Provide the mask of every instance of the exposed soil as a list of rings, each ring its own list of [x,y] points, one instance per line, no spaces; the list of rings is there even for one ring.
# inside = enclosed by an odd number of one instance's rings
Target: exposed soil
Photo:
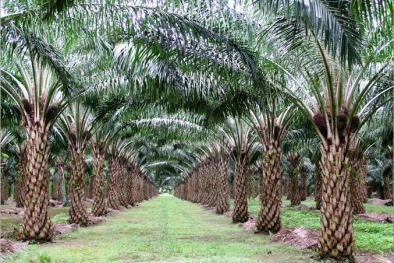
[[[371,203],[375,205],[388,206],[393,206],[393,204],[392,200],[389,199],[385,200],[377,198],[372,198],[371,201]]]
[[[378,213],[362,214],[358,214],[357,217],[361,219],[374,222],[385,223],[393,223],[394,221],[394,216],[390,214],[382,212]]]
[[[13,241],[4,239],[0,239],[0,243],[1,251],[0,259],[3,260],[8,256],[12,254],[18,252],[16,251],[21,251],[25,250],[26,243]]]
[[[89,216],[89,225],[96,225],[100,223],[105,221],[107,219],[104,217],[99,217]]]
[[[299,207],[298,205],[298,210],[303,211],[317,210],[315,208],[315,207],[306,206],[304,205],[300,205]]]
[[[290,229],[283,228],[276,234],[274,236],[271,241],[273,242],[277,242],[292,245],[297,247],[301,249],[306,249],[315,248],[317,245],[317,240],[319,235],[318,231],[314,231],[306,229],[303,227],[299,227],[299,228],[292,230],[288,230]]]
[[[24,209],[22,208],[12,208],[8,209],[4,209],[0,210],[1,213],[8,214],[19,215],[23,215],[24,213]]]
[[[57,200],[50,199],[50,206],[56,208],[58,208],[63,207],[62,202]]]
[[[225,216],[229,218],[232,218],[232,213],[234,212],[230,211],[228,211],[224,213]]]
[[[54,228],[56,235],[59,234],[63,234],[67,232],[73,231],[77,229],[78,229],[79,226],[76,224],[56,224],[55,223]]]
[[[297,247],[301,249],[310,249],[317,250],[317,240],[320,232],[309,230],[301,227],[293,230],[283,228],[273,237],[271,241],[281,243],[292,245]],[[394,253],[389,253],[385,255],[385,257],[371,253],[356,251],[354,254],[354,263],[393,263],[394,257]],[[328,259],[324,258],[324,262],[330,261],[334,263],[344,262],[340,260]],[[313,258],[319,261],[319,259],[317,256]]]
[[[249,232],[253,232],[257,230],[256,228],[256,224],[257,222],[254,218],[250,217],[248,221],[244,223],[239,224],[239,226],[244,228],[245,231]]]

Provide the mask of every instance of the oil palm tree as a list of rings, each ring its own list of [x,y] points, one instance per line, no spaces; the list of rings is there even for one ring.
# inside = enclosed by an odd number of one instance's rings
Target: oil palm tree
[[[106,143],[108,136],[105,135],[103,130],[97,130],[93,135],[91,146],[93,155],[94,170],[94,174],[93,179],[94,180],[93,187],[93,201],[92,214],[95,216],[101,216],[107,214],[107,206],[105,198],[104,183],[105,185],[104,178],[104,171],[105,161]]]
[[[352,211],[350,190],[349,157],[349,151],[351,140],[357,132],[373,114],[376,110],[388,101],[383,95],[388,93],[393,87],[386,83],[387,77],[391,72],[390,61],[377,65],[372,62],[379,52],[388,48],[389,44],[384,45],[380,50],[366,58],[364,66],[357,66],[350,70],[342,66],[331,57],[321,45],[316,36],[312,39],[317,52],[310,59],[306,54],[304,59],[309,61],[300,61],[301,74],[306,82],[300,83],[295,77],[291,77],[295,86],[299,87],[303,94],[295,93],[291,89],[287,89],[288,93],[314,126],[321,140],[321,158],[320,167],[322,168],[323,182],[321,221],[322,228],[318,246],[320,255],[329,255],[333,257],[344,256],[351,256],[354,248],[354,241],[352,223]],[[312,66],[306,63],[311,63],[311,59],[320,64]],[[372,70],[372,75],[368,75],[368,70]],[[320,67],[320,71],[314,71]]]
[[[90,113],[90,109],[84,107],[77,100],[72,104],[70,104],[69,111],[65,111],[61,116],[59,123],[59,128],[67,139],[69,143],[70,163],[70,193],[69,195],[71,204],[69,212],[70,218],[68,222],[82,225],[83,226],[87,226],[89,222],[89,218],[84,204],[85,198],[84,185],[85,169],[84,163],[85,157],[85,151],[90,141],[92,130],[92,117]]]
[[[26,193],[25,214],[21,233],[20,237],[25,240],[47,241],[51,239],[53,235],[52,228],[47,208],[49,203],[48,189],[49,179],[48,161],[49,153],[49,135],[55,121],[67,102],[66,97],[58,94],[65,87],[60,80],[55,77],[45,60],[38,54],[34,51],[37,46],[31,46],[30,52],[10,71],[3,68],[1,76],[1,87],[4,92],[14,100],[21,112],[22,116],[22,122],[25,129],[26,137],[26,165],[25,178],[28,183],[26,186]],[[37,40],[36,45],[46,43],[36,39],[27,38],[31,40]],[[49,50],[54,49],[50,45]]]
[[[15,138],[11,131],[7,130],[0,130],[0,146],[1,152],[0,163],[1,167],[0,168],[2,172],[1,175],[1,192],[0,196],[1,200],[1,204],[4,205],[8,198],[8,176],[4,173],[3,172],[3,168],[6,164],[10,156],[6,152],[6,148],[11,148],[9,147],[13,142]]]
[[[225,139],[226,147],[230,157],[234,161],[235,165],[234,177],[235,183],[234,206],[232,217],[232,222],[246,222],[249,218],[246,191],[246,181],[249,176],[252,176],[251,163],[250,161],[253,154],[257,149],[256,139],[252,132],[252,130],[245,122],[238,118],[228,118],[227,125],[223,127],[218,127],[221,134]]]
[[[280,215],[281,199],[282,195],[281,190],[281,182],[282,174],[280,166],[281,158],[281,142],[289,127],[291,118],[294,114],[288,106],[281,111],[278,107],[283,105],[279,105],[272,99],[270,106],[264,110],[251,111],[251,125],[260,139],[262,146],[262,158],[260,170],[261,171],[260,192],[260,204],[261,206],[257,222],[257,230],[267,234],[271,232],[275,233],[279,231],[281,227]]]

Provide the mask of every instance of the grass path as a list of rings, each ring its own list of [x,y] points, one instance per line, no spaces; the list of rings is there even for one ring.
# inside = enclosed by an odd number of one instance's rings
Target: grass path
[[[107,220],[99,225],[87,228],[81,228],[74,232],[70,232],[57,237],[56,243],[43,245],[30,245],[27,251],[7,260],[6,262],[27,262],[34,263],[53,262],[57,263],[86,262],[120,262],[177,262],[181,263],[198,262],[211,263],[215,262],[232,263],[243,262],[247,263],[264,262],[314,262],[309,258],[314,255],[312,251],[302,251],[294,247],[270,243],[268,237],[247,232],[240,227],[231,223],[231,219],[224,216],[215,215],[214,212],[205,210],[200,206],[176,198],[168,195],[162,195],[152,200],[141,203],[140,206],[129,209],[119,214],[109,216]]]

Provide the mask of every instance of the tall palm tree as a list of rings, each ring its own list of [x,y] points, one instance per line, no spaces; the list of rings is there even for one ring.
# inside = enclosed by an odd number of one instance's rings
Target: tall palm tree
[[[26,193],[25,214],[20,237],[25,240],[47,241],[51,239],[53,235],[52,225],[49,219],[48,209],[49,199],[48,193],[49,175],[48,165],[49,149],[49,134],[58,115],[62,110],[66,103],[66,96],[59,96],[60,90],[64,87],[61,81],[54,76],[51,70],[40,56],[34,53],[29,53],[21,63],[16,63],[17,71],[12,72],[5,69],[1,69],[1,87],[4,92],[14,100],[22,114],[22,121],[25,128],[26,136],[26,163],[25,180],[29,182],[26,186]],[[39,45],[46,43],[38,41]],[[34,51],[34,45],[31,50]]]
[[[122,152],[130,146],[130,142],[127,142],[120,139],[111,141],[108,147],[109,169],[110,169],[109,173],[108,186],[108,206],[112,209],[119,210],[120,201],[119,200],[120,190],[122,182],[119,180],[123,178],[121,172],[121,164]]]
[[[282,195],[281,188],[281,183],[282,175],[280,166],[281,158],[281,142],[286,133],[290,123],[291,118],[294,114],[289,107],[280,111],[279,107],[273,99],[266,110],[251,111],[251,124],[259,138],[263,147],[262,154],[261,169],[260,194],[260,204],[261,206],[257,222],[257,230],[267,234],[271,232],[275,233],[279,231],[281,227],[280,215],[281,199]]]
[[[314,46],[316,52],[312,60],[317,63],[312,68],[310,59],[306,54],[304,60],[300,62],[300,69],[305,82],[301,83],[290,74],[294,84],[303,94],[295,93],[290,89],[286,89],[289,94],[314,126],[321,140],[321,158],[320,167],[322,168],[323,182],[321,218],[321,234],[318,244],[320,254],[335,257],[343,256],[347,257],[352,255],[354,247],[354,242],[352,222],[352,210],[350,190],[349,157],[349,151],[351,140],[360,128],[387,99],[378,100],[392,89],[385,81],[392,68],[389,61],[375,67],[372,63],[379,51],[387,49],[390,45],[384,45],[377,53],[370,56],[365,60],[364,66],[355,67],[350,70],[342,66],[331,57],[321,45],[318,37],[313,37],[312,42],[307,45],[311,48],[303,51],[311,52]],[[372,70],[372,75],[368,75],[368,70]]]
[[[229,153],[230,159],[231,157],[235,164],[234,181],[235,179],[234,208],[232,218],[232,222],[246,222],[249,218],[246,191],[246,182],[248,177],[252,176],[251,163],[251,157],[256,150],[257,145],[255,136],[253,135],[252,130],[246,123],[238,118],[228,118],[227,125],[223,127],[219,127],[219,130],[225,138],[227,145],[227,150]]]
[[[70,104],[69,111],[65,111],[62,115],[59,122],[59,128],[68,140],[69,144],[70,161],[70,193],[69,195],[71,204],[69,212],[70,218],[68,222],[82,225],[83,226],[87,226],[89,222],[89,219],[84,202],[86,198],[84,190],[85,185],[84,181],[85,177],[85,169],[84,164],[85,156],[85,151],[90,141],[92,129],[92,117],[89,109],[84,107],[77,101],[72,104]]]
[[[95,216],[101,216],[107,214],[107,206],[105,198],[104,183],[105,185],[104,178],[104,171],[105,161],[106,143],[108,136],[105,135],[103,130],[98,130],[93,135],[91,146],[93,155],[94,174],[93,179],[94,180],[93,187],[93,201],[92,214]]]
[[[6,164],[10,156],[6,154],[6,150],[7,146],[10,146],[14,139],[14,137],[11,131],[7,130],[0,130],[0,146],[1,152],[0,163],[1,177],[0,181],[1,185],[1,189],[0,187],[1,192],[0,196],[1,204],[4,205],[8,198],[8,176],[3,172],[3,168]]]

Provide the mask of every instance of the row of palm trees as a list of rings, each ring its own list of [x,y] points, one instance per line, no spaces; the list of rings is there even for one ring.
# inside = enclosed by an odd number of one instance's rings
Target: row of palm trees
[[[83,106],[76,100],[69,100],[59,91],[63,85],[53,76],[51,71],[38,56],[30,53],[30,59],[24,64],[18,64],[19,72],[24,78],[18,81],[18,76],[2,69],[3,76],[1,80],[2,88],[16,104],[22,116],[22,126],[25,132],[25,150],[20,153],[21,157],[18,166],[20,172],[16,197],[22,198],[17,200],[25,209],[22,229],[19,234],[20,238],[24,240],[47,241],[53,238],[53,230],[49,215],[49,162],[51,142],[51,133],[55,128],[67,141],[70,161],[69,197],[71,202],[69,222],[86,226],[90,223],[85,204],[85,179],[84,164],[85,152],[95,134],[97,140],[100,133],[108,132],[104,130],[98,131],[89,109]],[[148,199],[157,194],[152,182],[133,165],[133,156],[124,151],[127,143],[119,141],[114,141],[112,136],[107,136],[107,147],[103,140],[99,140],[92,146],[95,158],[95,168],[93,201],[94,200],[92,213],[96,216],[101,216],[107,213],[104,191],[104,177],[103,170],[105,162],[105,154],[110,152],[110,185],[108,194],[109,206],[113,209],[119,209],[120,204],[126,207]],[[122,182],[123,178],[129,178],[126,185]],[[119,200],[118,195],[127,197]],[[60,170],[62,165],[58,163]]]
[[[258,229],[263,232],[276,231],[280,228],[279,210],[282,144],[297,108],[302,115],[320,139],[320,154],[315,163],[320,167],[321,191],[322,237],[319,241],[320,254],[336,257],[352,255],[353,243],[351,224],[352,209],[350,188],[357,160],[351,160],[351,154],[357,146],[355,137],[392,98],[392,7],[389,1],[369,1],[335,2],[322,0],[310,1],[260,1],[252,4],[235,1],[234,8],[223,1],[211,1],[203,4],[199,1],[158,1],[153,3],[118,1],[112,4],[85,2],[60,4],[56,1],[26,5],[15,0],[4,6],[8,14],[1,18],[5,62],[2,70],[1,85],[6,94],[3,105],[8,105],[4,121],[11,127],[21,119],[26,135],[26,169],[29,195],[35,202],[30,217],[35,216],[34,207],[40,210],[47,206],[49,142],[52,135],[61,133],[67,138],[71,162],[70,194],[75,204],[70,210],[74,221],[86,224],[86,212],[80,204],[83,197],[81,183],[84,174],[83,157],[87,150],[94,154],[97,173],[102,171],[102,151],[109,152],[109,204],[116,208],[118,203],[130,200],[126,195],[117,195],[119,179],[113,174],[123,174],[117,152],[105,138],[109,132],[133,142],[135,153],[150,171],[149,176],[157,182],[174,184],[197,160],[195,151],[214,127],[226,120],[227,115],[245,116],[250,126],[235,118],[229,128],[222,128],[220,140],[234,167],[235,199],[237,204],[233,216],[235,221],[247,219],[246,190],[244,183],[253,172],[246,166],[261,152],[261,206]],[[48,218],[45,214],[34,236],[46,235]],[[209,173],[204,176],[213,180],[209,185],[215,185],[215,179]],[[258,136],[260,143],[252,143],[253,136]],[[148,123],[150,128],[141,131],[141,126]],[[90,126],[96,118],[100,124]],[[178,116],[176,121],[167,116]],[[92,147],[87,149],[88,140]]]

